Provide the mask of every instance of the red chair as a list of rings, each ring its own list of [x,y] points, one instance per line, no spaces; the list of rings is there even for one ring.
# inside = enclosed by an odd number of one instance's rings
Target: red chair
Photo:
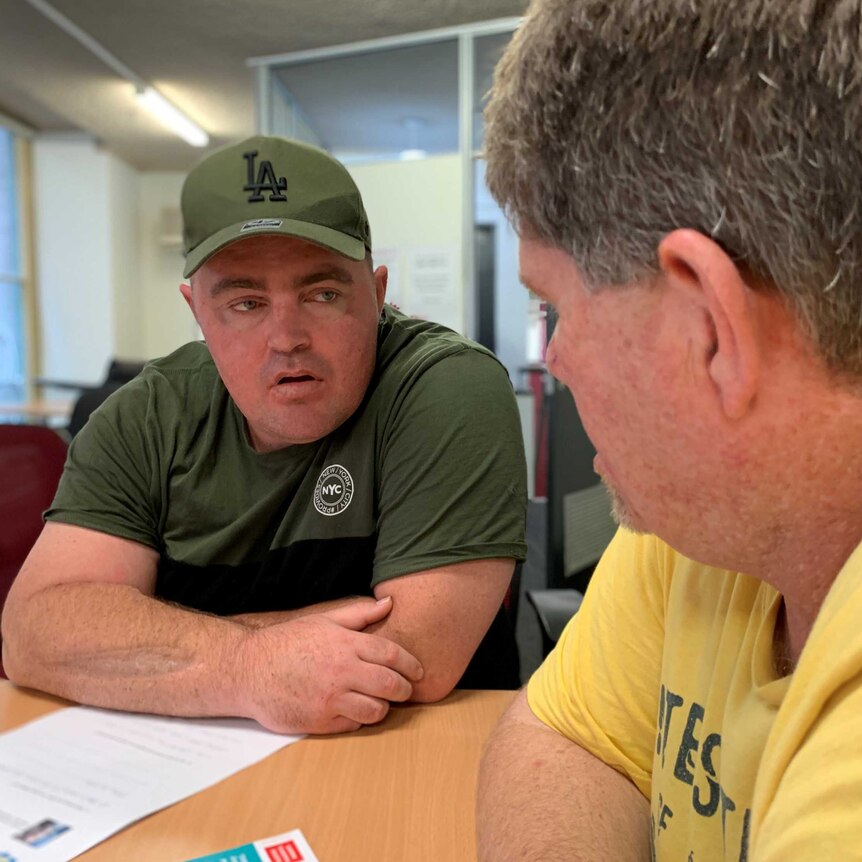
[[[57,433],[45,427],[24,425],[0,425],[0,614],[11,584],[43,528],[41,513],[49,507],[56,491],[66,458],[67,444]],[[0,678],[6,677],[0,660]]]

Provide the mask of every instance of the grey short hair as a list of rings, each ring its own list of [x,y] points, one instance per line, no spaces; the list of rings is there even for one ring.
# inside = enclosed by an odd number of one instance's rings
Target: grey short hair
[[[782,293],[830,369],[847,378],[862,378],[862,20],[862,0],[534,0],[498,67],[486,115],[487,180],[492,193],[515,223],[571,254],[591,285],[622,283],[657,271],[656,249],[662,237],[675,228],[690,227],[715,238],[746,270]]]

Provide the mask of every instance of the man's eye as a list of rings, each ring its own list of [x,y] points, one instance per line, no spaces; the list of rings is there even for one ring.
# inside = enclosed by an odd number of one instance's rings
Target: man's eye
[[[326,303],[332,302],[339,296],[336,290],[322,290],[313,295],[313,300],[317,302]]]
[[[246,299],[233,304],[232,309],[239,312],[248,312],[253,311],[260,307],[261,303],[259,301],[252,299]]]

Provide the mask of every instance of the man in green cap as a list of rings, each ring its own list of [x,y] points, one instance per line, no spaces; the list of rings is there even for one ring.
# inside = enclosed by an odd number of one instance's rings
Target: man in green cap
[[[371,235],[359,192],[345,168],[320,149],[280,138],[257,137],[214,153],[189,174],[182,193],[187,283],[180,288],[206,338],[154,363],[105,403],[76,438],[45,529],[10,593],[3,621],[3,661],[11,680],[78,701],[113,708],[186,716],[241,715],[279,732],[340,732],[383,719],[392,701],[441,699],[460,681],[470,687],[514,687],[517,683],[515,643],[499,610],[516,562],[524,557],[525,469],[517,411],[507,374],[492,354],[441,326],[406,318],[384,304],[387,272],[371,263]]]

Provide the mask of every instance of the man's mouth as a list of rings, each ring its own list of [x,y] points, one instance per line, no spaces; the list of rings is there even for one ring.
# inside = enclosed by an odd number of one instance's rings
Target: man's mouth
[[[285,375],[279,378],[276,385],[291,384],[316,381],[314,380],[318,379],[309,374],[300,374],[298,375]]]

